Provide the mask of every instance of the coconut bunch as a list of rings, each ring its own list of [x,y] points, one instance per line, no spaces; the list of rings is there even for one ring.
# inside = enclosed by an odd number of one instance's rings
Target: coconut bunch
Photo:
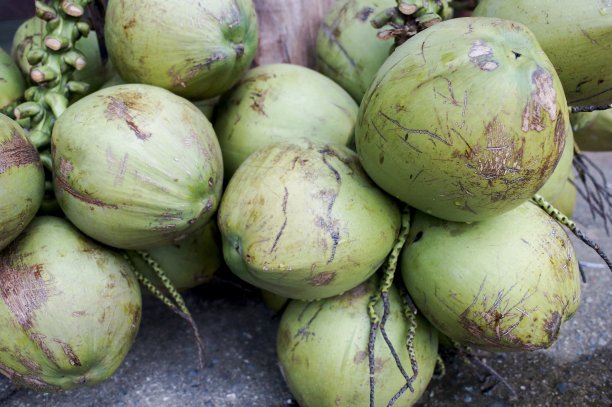
[[[544,3],[548,17],[522,16],[530,8],[483,0],[471,18],[454,18],[448,1],[338,0],[320,20],[319,31],[304,30],[303,55],[316,55],[316,70],[291,63],[291,52],[270,64],[252,66],[256,52],[264,62],[266,49],[257,46],[258,32],[292,31],[312,22],[273,19],[261,1],[108,1],[102,28],[116,78],[95,92],[85,95],[107,73],[78,77],[88,66],[102,66],[104,47],[78,44],[94,36],[82,16],[89,1],[37,3],[37,17],[27,27],[44,27],[16,37],[14,53],[32,86],[15,112],[19,122],[0,115],[0,181],[10,193],[0,201],[0,318],[11,328],[0,333],[0,371],[18,383],[43,391],[58,391],[101,382],[115,371],[134,340],[140,319],[141,295],[139,283],[190,322],[199,341],[198,331],[179,291],[210,280],[219,268],[226,268],[279,304],[278,358],[289,388],[302,407],[329,405],[414,405],[425,390],[435,370],[439,335],[449,338],[458,349],[475,348],[497,352],[530,351],[551,347],[580,302],[580,271],[567,230],[584,236],[570,219],[577,191],[571,178],[576,146],[568,105],[609,105],[609,55],[601,50],[609,42],[610,15],[581,6],[581,31],[551,11],[565,8]],[[55,216],[35,216],[44,201],[45,167],[47,172],[46,190],[57,204]],[[541,17],[571,28],[539,31]],[[585,60],[555,51],[567,40]],[[71,293],[77,273],[80,292],[67,299],[58,293]],[[11,106],[21,98],[19,89],[4,105]],[[113,332],[99,331],[109,323]]]

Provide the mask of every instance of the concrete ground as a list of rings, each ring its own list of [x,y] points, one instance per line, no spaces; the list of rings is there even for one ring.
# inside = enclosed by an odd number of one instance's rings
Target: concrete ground
[[[186,301],[199,327],[208,357],[201,387],[199,383],[196,347],[189,326],[163,305],[150,297],[145,298],[141,327],[135,343],[121,367],[109,380],[95,387],[79,389],[58,394],[43,394],[27,389],[17,389],[5,376],[0,376],[0,405],[8,407],[113,406],[140,407],[146,406],[263,407],[296,406],[278,368],[275,353],[275,338],[279,317],[263,303],[258,291],[241,284],[230,276],[186,293]],[[499,384],[491,388],[492,379],[484,371],[465,364],[461,358],[445,355],[447,375],[431,382],[419,405],[423,406],[481,406],[486,407],[521,406],[612,406],[612,318],[612,274],[589,248],[576,241],[576,249],[580,260],[586,264],[587,283],[583,285],[582,302],[574,318],[564,325],[559,339],[550,349],[528,353],[498,354],[483,352],[478,354],[516,390],[517,398],[513,399],[507,389]],[[584,202],[579,199],[574,216],[580,227],[608,253],[612,255],[612,239],[606,234],[600,221],[593,220]],[[589,153],[612,181],[612,153]],[[10,22],[0,25],[0,46],[9,51],[11,34],[17,25]]]

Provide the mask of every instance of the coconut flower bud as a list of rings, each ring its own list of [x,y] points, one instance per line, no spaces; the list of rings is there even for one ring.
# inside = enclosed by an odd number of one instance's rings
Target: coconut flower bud
[[[44,38],[44,44],[49,48],[55,51],[59,51],[61,49],[68,47],[70,44],[70,40],[67,38],[63,36],[59,35],[55,36],[49,35]]]
[[[47,55],[47,51],[41,48],[33,48],[27,53],[26,57],[28,61],[31,65],[34,65],[39,63],[44,60]]]
[[[41,109],[40,104],[36,102],[26,102],[19,105],[14,111],[15,116],[17,119],[21,119],[34,116],[40,113]]]
[[[69,65],[73,67],[77,70],[83,69],[86,65],[86,59],[83,53],[82,53],[76,49],[72,49],[64,54],[62,57],[64,62]]]
[[[70,92],[80,94],[84,94],[88,92],[89,86],[90,85],[85,82],[73,81],[69,81],[66,85]]]
[[[30,76],[34,82],[40,83],[45,81],[49,81],[55,79],[58,75],[56,71],[52,68],[46,65],[42,65],[31,70]]]
[[[50,6],[39,0],[35,1],[36,12],[36,16],[44,20],[48,21],[56,18],[58,16],[57,15],[54,9]]]
[[[81,17],[84,13],[84,8],[79,5],[78,5],[71,1],[66,0],[62,2],[60,6],[62,10],[63,11],[68,15],[72,16],[73,17]]]

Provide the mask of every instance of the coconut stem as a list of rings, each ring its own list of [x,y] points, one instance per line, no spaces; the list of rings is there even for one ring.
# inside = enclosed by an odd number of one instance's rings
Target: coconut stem
[[[436,360],[436,365],[434,371],[434,378],[439,379],[443,378],[446,374],[446,367],[444,361],[440,355],[441,354],[438,354]]]
[[[200,370],[200,385],[203,381],[202,373],[203,375],[205,353],[204,352],[204,345],[197,326],[183,299],[165,273],[159,263],[152,258],[149,253],[142,251],[137,251],[137,253],[149,266],[154,272],[174,300],[174,302],[159,290],[153,283],[137,270],[129,256],[124,251],[123,256],[129,263],[134,273],[138,279],[155,297],[188,322],[193,330],[198,352],[198,359]]]
[[[20,119],[30,118],[27,126],[30,131],[31,139],[37,148],[48,146],[52,128],[56,119],[66,108],[71,93],[76,93],[83,87],[66,86],[71,79],[74,71],[82,68],[86,65],[85,57],[74,46],[76,42],[87,30],[88,24],[81,20],[84,8],[93,0],[53,0],[50,5],[40,1],[35,2],[37,16],[45,21],[43,44],[40,48],[33,48],[27,55],[28,60],[36,63],[31,67],[30,78],[35,84],[25,92],[25,103],[16,107],[14,111],[15,116]],[[32,109],[32,104],[37,104],[40,109]]]
[[[495,378],[507,388],[511,394],[511,399],[516,399],[517,396],[516,392],[510,384],[495,370],[478,357],[472,353],[471,348],[463,346],[456,342],[451,340],[453,344],[455,350],[459,356],[461,356],[465,364],[470,365],[474,364],[486,370],[489,374]]]
[[[599,246],[598,244],[587,237],[577,226],[574,222],[548,202],[540,195],[536,194],[532,199],[553,218],[573,232],[579,239],[594,250],[606,264],[612,272],[612,263],[608,257]]]
[[[612,109],[612,104],[607,104],[609,105],[603,105],[581,106],[574,106],[570,107],[570,113],[591,112]]]
[[[372,19],[372,24],[376,29],[383,29],[377,33],[377,37],[384,40],[394,38],[394,44],[391,48],[391,53],[397,47],[419,32],[441,21],[452,17],[451,9],[449,5],[449,0],[397,0],[397,6],[382,11]]]
[[[609,235],[608,224],[612,222],[610,215],[610,210],[612,207],[612,193],[608,190],[606,177],[602,170],[587,156],[576,149],[574,155],[572,164],[577,173],[577,177],[581,183],[581,187],[575,184],[578,194],[587,202],[594,220],[598,217],[603,218],[603,224],[607,234]],[[594,169],[595,175],[593,174]]]
[[[402,216],[401,227],[393,247],[385,262],[383,270],[383,275],[380,284],[379,290],[372,296],[368,305],[368,311],[371,323],[370,337],[368,346],[370,377],[370,406],[374,407],[374,388],[375,384],[374,380],[375,366],[374,356],[376,333],[379,328],[384,339],[397,364],[398,368],[406,380],[406,387],[414,392],[411,384],[413,380],[406,372],[385,330],[385,324],[390,313],[390,307],[388,297],[388,291],[392,286],[399,256],[408,236],[410,223],[410,209],[406,204],[402,211]],[[383,303],[383,313],[382,320],[380,320],[375,308],[382,297]],[[388,403],[390,407],[395,401],[404,391],[400,390],[399,396],[395,397]]]

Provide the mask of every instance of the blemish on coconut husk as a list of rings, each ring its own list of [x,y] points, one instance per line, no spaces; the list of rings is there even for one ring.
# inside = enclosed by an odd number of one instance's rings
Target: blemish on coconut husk
[[[8,141],[0,144],[0,174],[2,174],[12,167],[26,166],[32,164],[34,164],[41,168],[40,160],[37,151],[34,146],[27,141],[17,130],[13,130],[11,137]]]
[[[27,369],[30,373],[38,375],[38,374],[42,373],[42,369],[38,363],[32,359],[28,357],[21,355],[21,354],[17,348],[17,354],[16,358],[19,363]]]
[[[80,360],[76,354],[74,352],[70,345],[58,339],[53,339],[54,341],[60,345],[64,353],[68,358],[71,366],[81,366],[81,364]]]
[[[335,278],[336,274],[335,272],[322,272],[314,276],[305,279],[310,285],[315,286],[322,286],[330,284]]]
[[[545,319],[544,324],[544,330],[548,337],[549,343],[553,343],[557,338],[559,334],[561,326],[562,321],[562,317],[559,313],[555,311],[550,317]]]
[[[252,110],[261,115],[268,117],[264,110],[264,105],[265,99],[267,92],[267,90],[263,91],[255,91],[251,92],[251,94],[250,98],[251,98],[253,102],[250,106]]]
[[[41,278],[42,265],[38,264],[34,265],[28,265],[24,263],[24,259],[25,255],[18,255],[14,253],[15,247],[15,242],[12,242],[5,250],[2,256],[0,256],[0,295],[9,309],[13,314],[20,326],[27,330],[31,329],[35,318],[34,312],[43,307],[49,299],[49,288],[46,281]]]
[[[542,117],[541,108],[548,113],[551,122],[555,121],[557,117],[557,105],[556,100],[557,96],[556,91],[553,85],[553,80],[549,73],[545,71],[542,67],[539,66],[532,74],[532,83],[535,87],[531,94],[523,111],[522,118],[522,131],[526,132],[530,130],[542,131],[546,128]]]
[[[151,133],[146,133],[139,129],[135,122],[135,118],[130,111],[133,110],[138,111],[142,111],[142,107],[138,103],[143,99],[142,94],[135,92],[125,92],[116,94],[116,97],[110,96],[105,97],[110,100],[107,107],[104,112],[105,118],[108,120],[123,119],[128,127],[136,136],[139,140],[146,140],[151,137]]]
[[[467,166],[476,170],[478,174],[488,180],[495,179],[510,173],[516,173],[523,169],[520,167],[523,157],[523,146],[517,147],[507,128],[495,118],[486,125],[484,135],[486,146],[476,144],[466,152]]]
[[[35,342],[45,355],[48,359],[56,365],[57,365],[57,362],[55,356],[51,350],[49,348],[45,342],[46,336],[36,333],[30,333],[29,331],[28,335],[33,342]]]
[[[71,162],[62,157],[60,157],[60,162],[59,171],[61,175],[63,178],[67,178],[73,168],[73,166]]]
[[[565,121],[563,116],[560,111],[558,114],[558,118],[555,124],[554,142],[557,147],[557,150],[560,158],[562,154],[565,147],[566,137],[566,128]]]
[[[276,250],[278,242],[284,231],[287,223],[287,211],[288,193],[289,195],[288,190],[286,186],[284,186],[285,193],[284,194],[282,205],[282,209],[284,217],[284,221],[279,232],[278,233],[275,239],[272,247],[270,251],[270,253],[274,252]]]
[[[90,204],[101,207],[105,207],[113,209],[118,209],[118,206],[113,204],[108,204],[100,200],[100,199],[88,197],[78,192],[68,184],[66,180],[60,176],[56,176],[55,180],[57,185],[57,186],[77,199],[85,203]]]
[[[477,66],[480,70],[487,71],[493,71],[498,68],[499,64],[493,59],[493,49],[481,41],[475,41],[472,46],[468,54],[470,61]]]
[[[17,383],[21,383],[35,390],[42,392],[52,392],[56,389],[38,377],[33,375],[21,374],[17,372],[13,369],[5,365],[0,362],[0,373],[7,377],[11,380]]]

